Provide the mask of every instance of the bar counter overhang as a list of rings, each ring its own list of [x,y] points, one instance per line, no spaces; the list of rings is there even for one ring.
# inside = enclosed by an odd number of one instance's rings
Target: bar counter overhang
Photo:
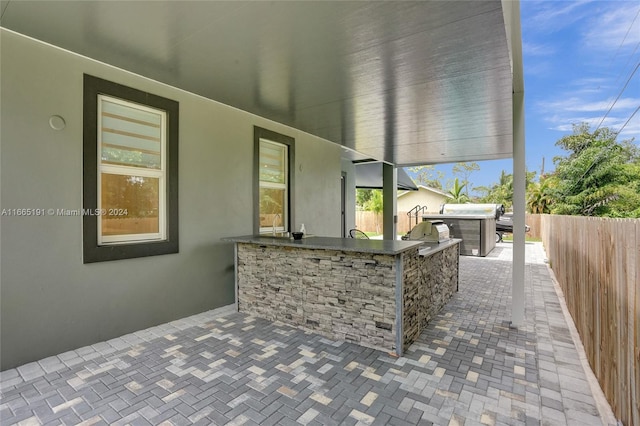
[[[401,356],[408,346],[417,339],[424,327],[457,291],[459,250],[460,240],[454,239],[440,243],[324,237],[310,237],[300,240],[278,237],[248,235],[223,239],[234,243],[236,301],[238,311],[273,321],[278,321],[320,334],[334,340],[348,341]]]

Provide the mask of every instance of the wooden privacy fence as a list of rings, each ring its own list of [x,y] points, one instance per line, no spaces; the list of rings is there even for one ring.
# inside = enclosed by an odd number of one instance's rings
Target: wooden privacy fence
[[[563,291],[567,305],[579,333],[592,369],[617,418],[627,425],[640,425],[640,219],[614,219],[571,216],[540,215],[542,239],[552,268]]]
[[[377,232],[382,233],[382,213],[377,215],[370,211],[356,211],[356,228],[365,232]],[[525,223],[530,226],[530,230],[527,234],[527,236],[538,239],[541,238],[541,215],[537,214],[526,214]],[[407,233],[416,224],[414,215],[410,219],[406,212],[398,212],[398,221],[397,232],[401,234]],[[422,212],[417,220],[421,221]],[[436,212],[427,214],[438,214]]]
[[[356,228],[364,232],[376,232],[383,233],[383,217],[382,213],[377,215],[370,211],[356,211]],[[410,230],[415,224],[415,217],[411,217],[411,222],[406,212],[397,212],[398,219],[397,230],[398,234],[404,234],[410,231]],[[421,214],[417,220],[422,221]]]
[[[525,224],[529,226],[531,230],[527,234],[527,236],[536,239],[541,239],[541,216],[543,216],[539,214],[535,214],[525,213]]]

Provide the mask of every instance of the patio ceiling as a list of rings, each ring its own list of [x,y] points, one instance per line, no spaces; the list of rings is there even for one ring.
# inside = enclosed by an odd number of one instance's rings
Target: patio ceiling
[[[481,1],[353,2],[300,1],[296,2],[192,1],[145,2],[119,1],[13,1],[1,1],[2,27],[249,112],[280,122],[345,146],[345,156],[354,159],[369,158],[404,165],[495,159],[512,157],[512,94],[514,90],[508,28],[519,23],[506,22],[501,0]]]

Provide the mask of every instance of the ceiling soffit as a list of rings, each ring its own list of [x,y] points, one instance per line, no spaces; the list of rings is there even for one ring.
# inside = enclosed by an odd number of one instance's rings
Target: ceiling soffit
[[[204,2],[200,1],[146,2],[94,1],[79,2],[57,1],[3,2],[2,26],[57,46],[308,132],[378,160],[404,165],[505,158],[512,156],[512,79],[509,51],[501,1],[348,2]]]

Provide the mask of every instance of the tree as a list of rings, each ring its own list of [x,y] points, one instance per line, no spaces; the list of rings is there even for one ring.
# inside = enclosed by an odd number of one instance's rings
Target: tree
[[[631,140],[616,141],[617,134],[606,128],[601,128],[591,132],[588,124],[574,125],[572,135],[565,136],[556,142],[556,145],[567,151],[568,155],[555,157],[553,161],[556,167],[553,177],[555,183],[551,192],[554,201],[550,212],[555,214],[616,217],[640,217],[640,151]]]
[[[444,179],[444,172],[435,169],[435,165],[424,165],[422,166],[408,167],[409,171],[415,174],[415,178],[412,179],[417,183],[425,186],[442,190],[443,188],[441,181]]]
[[[467,162],[461,162],[455,164],[452,169],[452,173],[455,175],[460,175],[462,178],[462,183],[465,188],[465,192],[468,198],[469,196],[469,190],[471,186],[470,179],[471,174],[475,171],[480,171],[480,166],[475,162],[465,163]]]
[[[356,189],[356,204],[359,209],[365,211],[370,211],[374,213],[375,219],[376,232],[379,233],[379,215],[383,210],[383,201],[382,190],[376,189]]]
[[[481,186],[474,188],[483,194],[480,198],[480,202],[486,203],[501,204],[507,209],[511,208],[513,203],[513,175],[505,172],[507,171],[502,170],[498,182],[490,187]],[[536,175],[536,172],[525,171],[525,184],[527,189],[531,186]]]
[[[462,204],[468,202],[469,198],[463,191],[466,185],[467,184],[460,184],[458,178],[455,178],[453,186],[449,191],[449,196],[450,194],[452,198],[450,201],[451,204]]]
[[[368,189],[358,189],[360,188],[356,189],[356,206],[361,210],[366,210],[366,206],[367,202],[371,199],[372,195],[372,190]]]
[[[379,215],[383,210],[383,195],[382,190],[371,190],[371,196],[365,205],[365,210],[373,212],[375,216],[376,233],[380,233],[379,219]]]
[[[552,178],[541,177],[540,181],[537,183],[534,182],[529,185],[527,189],[527,207],[530,213],[541,214],[550,213],[553,200],[551,192],[552,190]]]
[[[502,169],[498,182],[490,187],[476,187],[476,190],[484,194],[480,199],[480,201],[485,203],[502,204],[507,209],[511,207],[513,202],[513,174],[508,174]]]

